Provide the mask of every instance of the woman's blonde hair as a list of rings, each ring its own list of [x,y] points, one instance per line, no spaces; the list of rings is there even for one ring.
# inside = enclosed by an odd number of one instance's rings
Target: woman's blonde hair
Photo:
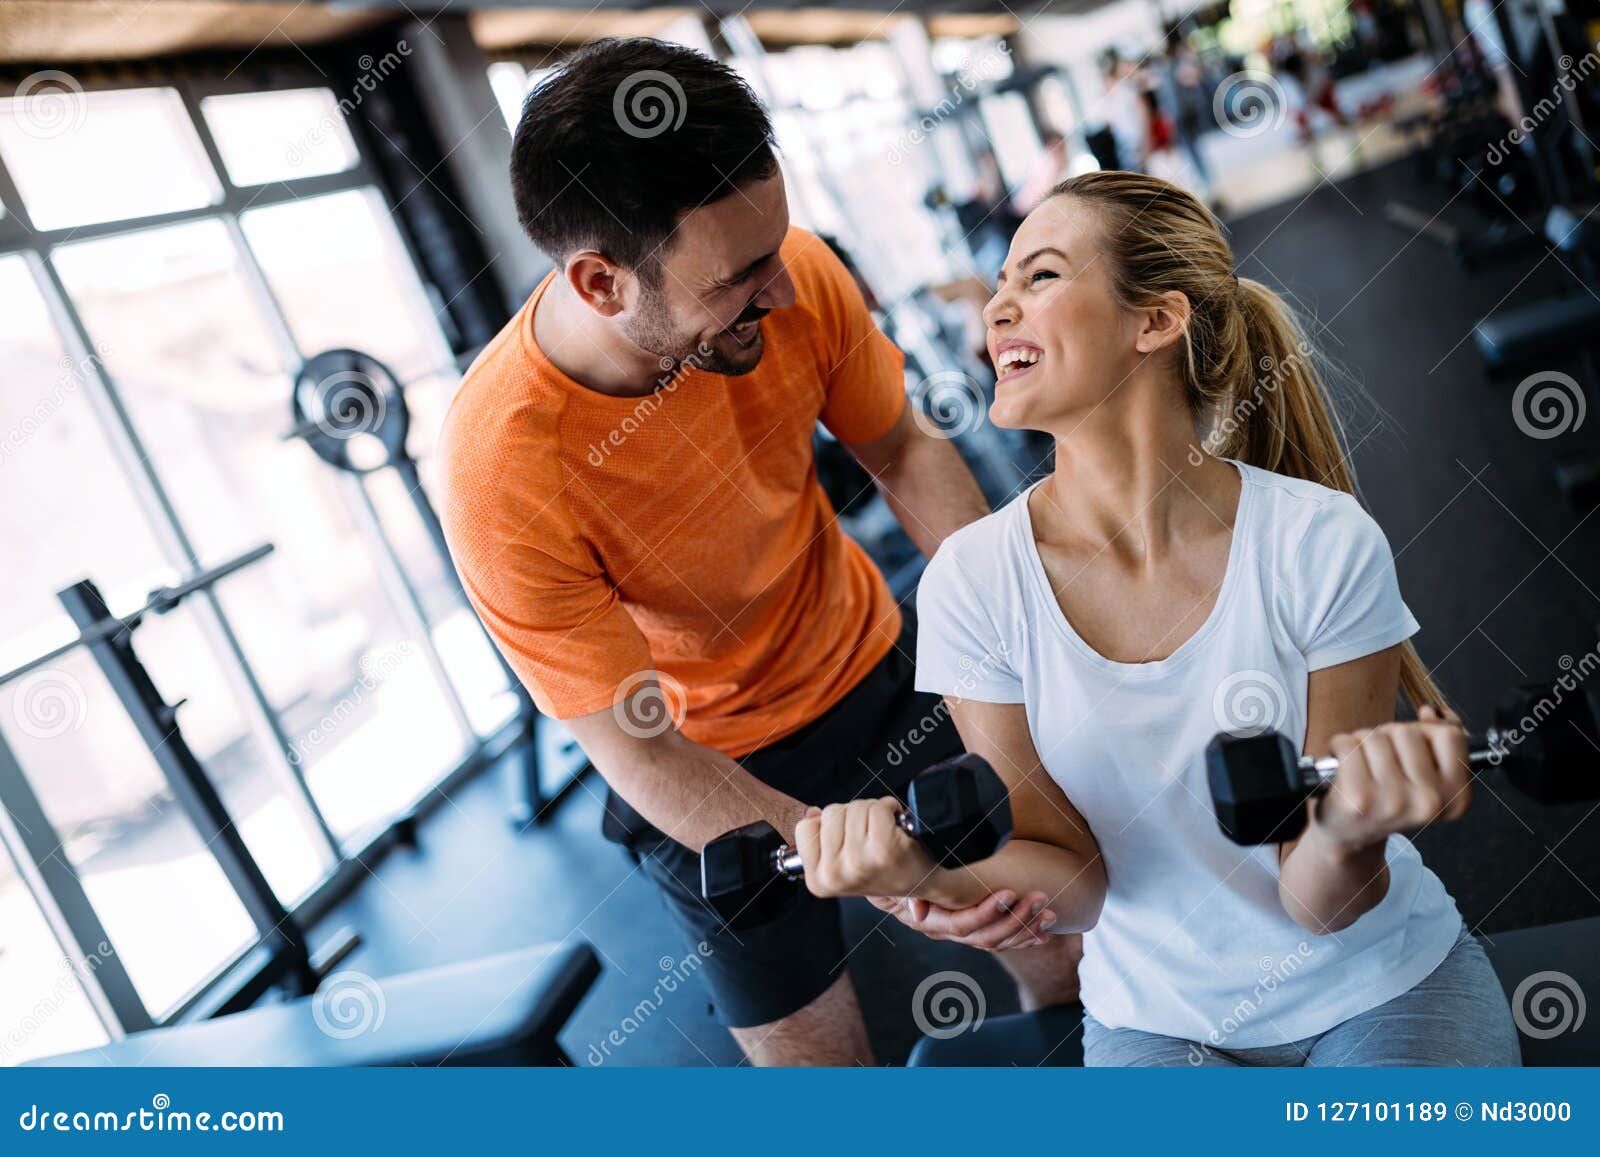
[[[1337,420],[1303,327],[1284,300],[1261,282],[1235,276],[1233,254],[1214,216],[1191,194],[1159,178],[1126,171],[1098,171],[1067,179],[1052,190],[1051,197],[1068,196],[1093,209],[1101,225],[1101,245],[1114,293],[1126,308],[1150,308],[1175,290],[1187,297],[1191,311],[1180,368],[1183,393],[1207,452],[1288,476],[1315,482],[1355,495],[1355,486]],[[1401,688],[1411,705],[1444,708],[1446,701],[1409,641],[1402,651]]]

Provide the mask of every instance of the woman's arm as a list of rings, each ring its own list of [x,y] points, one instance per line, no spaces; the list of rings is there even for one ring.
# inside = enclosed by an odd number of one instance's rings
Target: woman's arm
[[[796,827],[796,842],[806,867],[806,886],[818,896],[887,895],[918,897],[948,908],[967,908],[1000,891],[1045,893],[1052,918],[1047,927],[1061,933],[1088,930],[1097,920],[1106,892],[1106,877],[1098,846],[1079,812],[1041,766],[1022,706],[946,698],[946,702],[968,751],[987,759],[1008,788],[1013,821],[1013,837],[994,857],[958,868],[939,868],[912,838],[894,824],[894,800],[858,800],[812,813]]]
[[[1390,882],[1384,849],[1388,835],[1463,814],[1471,800],[1466,738],[1459,724],[1425,708],[1416,723],[1394,723],[1394,707],[1398,693],[1401,647],[1395,646],[1362,658],[1310,673],[1305,753],[1336,755],[1341,762],[1332,787],[1309,805],[1310,821],[1300,836],[1279,846],[1280,900],[1294,921],[1314,934],[1337,933],[1382,901]]]

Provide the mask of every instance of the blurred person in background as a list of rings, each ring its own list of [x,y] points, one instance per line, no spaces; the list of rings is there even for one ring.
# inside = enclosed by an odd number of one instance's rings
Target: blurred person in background
[[[1176,135],[1176,144],[1182,150],[1199,190],[1208,189],[1211,183],[1211,173],[1200,146],[1200,139],[1209,126],[1211,118],[1211,99],[1205,71],[1197,53],[1183,39],[1175,38],[1167,43],[1159,76],[1159,87],[1164,102],[1171,115]]]
[[[1324,113],[1340,127],[1347,127],[1350,123],[1338,104],[1333,75],[1321,53],[1314,47],[1300,44],[1291,38],[1284,39],[1274,46],[1278,56],[1275,72],[1285,94],[1290,114],[1295,123],[1301,144],[1308,144],[1313,140],[1312,119],[1317,110]]]
[[[1024,217],[1046,198],[1057,183],[1069,175],[1067,169],[1069,160],[1066,140],[1059,132],[1049,131],[1042,137],[1040,151],[1027,177],[1012,196],[1010,209],[1019,219]]]
[[[1104,89],[1099,104],[1100,112],[1115,141],[1117,163],[1113,166],[1101,166],[1142,172],[1146,163],[1150,129],[1148,109],[1142,94],[1144,77],[1137,62],[1126,60],[1116,48],[1110,48],[1100,58]]]

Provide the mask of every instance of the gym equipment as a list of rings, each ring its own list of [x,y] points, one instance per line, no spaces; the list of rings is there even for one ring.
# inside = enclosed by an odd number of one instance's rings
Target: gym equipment
[[[354,932],[343,928],[313,956],[304,933],[273,890],[178,722],[181,703],[168,704],[135,650],[132,637],[146,616],[168,613],[193,594],[211,589],[218,582],[269,555],[275,549],[269,542],[172,585],[155,589],[138,609],[126,617],[113,616],[96,584],[86,578],[58,592],[58,598],[80,631],[75,638],[0,675],[0,685],[22,677],[81,647],[88,649],[173,792],[238,895],[257,932],[263,964],[247,994],[250,999],[279,984],[295,995],[312,991],[323,976],[360,942]],[[2,802],[13,815],[34,813],[38,805],[29,792],[9,793]],[[29,833],[51,831],[43,818],[28,825]]]
[[[1589,1066],[1600,1064],[1600,1018],[1562,1013],[1561,993],[1572,999],[1572,989],[1591,994],[1600,990],[1600,916],[1478,937],[1506,993],[1519,1027],[1523,1064],[1528,1067]],[[914,1046],[907,1064],[920,1067],[1082,1066],[1081,1005],[1068,1004],[1032,1012],[980,1019],[961,1033],[922,1039]]]
[[[1542,804],[1570,803],[1600,796],[1600,776],[1592,773],[1600,743],[1595,707],[1582,685],[1570,693],[1553,684],[1519,686],[1496,707],[1494,725],[1486,734],[1470,738],[1469,761],[1474,770],[1497,765],[1517,791]],[[1338,758],[1299,756],[1291,740],[1277,731],[1268,731],[1255,735],[1217,734],[1206,747],[1207,777],[1220,829],[1233,841],[1243,845],[1277,843],[1297,837],[1307,825],[1306,803],[1332,783],[1338,767]]]
[[[355,973],[337,974],[320,994],[210,1020],[142,1032],[101,1047],[34,1060],[31,1067],[119,1067],[155,1064],[173,1067],[220,1067],[517,1066],[573,1064],[555,1038],[600,973],[594,948],[582,941],[531,948],[376,980]]]
[[[109,616],[86,627],[72,640],[0,674],[0,685],[16,680],[82,646],[90,646],[136,628],[147,614],[161,615],[170,611],[189,595],[210,587],[222,579],[270,554],[276,548],[270,543],[266,543],[210,569],[202,570],[172,586],[154,588],[142,606],[126,617]]]
[[[388,468],[396,472],[465,604],[466,599],[450,557],[440,521],[424,489],[416,460],[406,450],[410,421],[403,385],[384,363],[361,351],[339,347],[321,352],[304,361],[291,392],[292,426],[283,439],[302,439],[324,462],[357,479],[359,495],[367,509],[369,526],[395,560],[394,570],[421,624],[428,622],[419,594],[411,584],[364,484],[367,476]],[[552,723],[542,719],[531,697],[491,639],[490,648],[517,700],[516,721],[521,759],[506,762],[512,785],[511,821],[518,829],[544,819],[592,766],[569,736],[554,749],[566,773],[552,789],[545,786],[539,734]]]
[[[907,807],[896,817],[900,827],[919,841],[937,863],[949,867],[980,861],[996,853],[1011,838],[1012,822],[1007,789],[987,761],[975,755],[965,754],[932,765],[913,779],[907,794]],[[724,834],[706,845],[701,854],[702,896],[728,926],[737,929],[757,926],[773,919],[797,896],[804,869],[798,850],[791,848],[768,822],[758,821]]]

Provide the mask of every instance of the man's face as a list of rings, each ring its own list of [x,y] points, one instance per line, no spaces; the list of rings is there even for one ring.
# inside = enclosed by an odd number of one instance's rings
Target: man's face
[[[738,376],[755,370],[765,349],[759,320],[772,310],[794,304],[795,289],[778,252],[790,225],[782,174],[745,184],[729,196],[686,213],[668,244],[653,283],[641,284],[639,303],[624,323],[626,334],[636,345],[660,357],[719,374]]]

